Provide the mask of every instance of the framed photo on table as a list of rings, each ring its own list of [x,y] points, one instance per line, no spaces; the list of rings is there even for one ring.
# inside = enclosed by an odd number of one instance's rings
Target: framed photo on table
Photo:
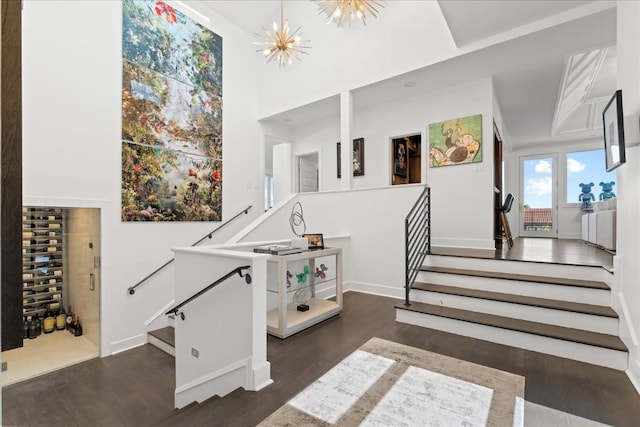
[[[303,237],[307,238],[308,242],[308,249],[324,249],[323,234],[304,234]]]

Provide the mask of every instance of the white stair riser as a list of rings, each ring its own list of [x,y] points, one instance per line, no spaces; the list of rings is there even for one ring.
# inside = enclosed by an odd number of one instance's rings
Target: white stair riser
[[[477,312],[560,326],[569,328],[578,329],[612,335],[618,335],[618,319],[546,308],[496,301],[426,291],[412,290],[410,299],[414,301]]]
[[[585,280],[602,281],[610,285],[613,280],[613,275],[601,267],[576,266],[572,265],[552,264],[546,264],[531,262],[470,258],[430,255],[425,258],[423,265],[428,266],[452,268],[485,271],[497,271],[507,273],[566,278]]]
[[[518,295],[597,305],[610,306],[611,298],[611,292],[606,290],[530,282],[468,276],[441,273],[421,272],[417,276],[416,281],[420,282],[474,289]]]
[[[566,358],[619,370],[626,370],[628,363],[628,354],[624,352],[536,335],[446,318],[400,309],[396,309],[396,320],[401,322],[479,339],[524,349]]]
[[[148,335],[148,343],[158,348],[174,357],[175,357],[175,348],[161,340],[151,335]]]

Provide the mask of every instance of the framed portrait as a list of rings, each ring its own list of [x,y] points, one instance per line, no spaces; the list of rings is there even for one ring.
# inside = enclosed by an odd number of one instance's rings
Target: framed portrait
[[[393,159],[394,165],[393,170],[393,174],[404,178],[407,177],[408,148],[406,139],[394,139],[393,155]]]
[[[622,90],[617,90],[612,97],[606,106],[603,111],[603,122],[606,172],[609,172],[626,162],[625,141],[622,107]]]
[[[363,176],[365,171],[364,154],[364,138],[358,138],[353,140],[352,155],[353,176]],[[341,144],[339,141],[337,144],[337,177],[341,179]]]
[[[308,241],[308,249],[324,249],[323,234],[304,234],[303,237],[306,237]]]

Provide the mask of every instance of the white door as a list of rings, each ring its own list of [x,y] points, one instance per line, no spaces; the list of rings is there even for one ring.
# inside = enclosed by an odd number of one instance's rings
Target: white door
[[[520,167],[521,171],[521,182],[520,201],[517,197],[514,205],[520,208],[520,235],[527,237],[557,237],[558,232],[557,221],[557,158],[556,154],[546,155],[521,157]]]
[[[318,154],[314,153],[298,157],[298,173],[299,179],[298,188],[300,193],[307,192],[317,192],[319,188],[318,181]]]

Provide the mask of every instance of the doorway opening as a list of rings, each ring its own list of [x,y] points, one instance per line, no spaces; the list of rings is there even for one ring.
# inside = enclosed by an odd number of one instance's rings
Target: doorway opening
[[[22,347],[2,352],[2,360],[8,369],[2,374],[2,386],[7,385],[97,357],[100,353],[100,266],[101,262],[100,225],[100,208],[69,208],[42,206],[22,206],[22,289],[23,335]]]
[[[313,153],[305,154],[296,156],[297,160],[298,171],[297,190],[299,193],[308,192],[319,192],[319,155],[318,151]]]
[[[556,153],[547,155],[527,156],[520,158],[521,181],[520,226],[520,235],[526,237],[548,237],[557,238],[558,231],[557,220],[558,216],[557,201],[557,156]]]
[[[422,183],[422,167],[421,144],[421,134],[416,134],[399,137],[391,138],[391,185]]]

